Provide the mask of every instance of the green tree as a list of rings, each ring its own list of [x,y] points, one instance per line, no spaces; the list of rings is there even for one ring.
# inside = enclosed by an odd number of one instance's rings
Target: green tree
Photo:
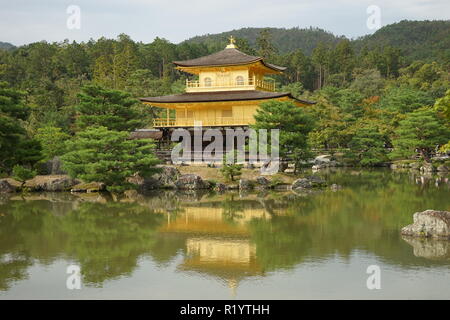
[[[345,147],[348,140],[343,133],[348,124],[345,118],[345,116],[341,108],[332,103],[329,98],[323,96],[321,91],[321,95],[316,98],[317,103],[311,108],[311,112],[313,119],[316,119],[316,126],[309,134],[309,141],[314,148],[324,148],[329,149]]]
[[[350,79],[352,71],[354,67],[354,52],[351,44],[349,40],[345,39],[340,41],[336,46],[334,53],[334,58],[337,63],[334,64],[337,72],[343,74],[343,81],[344,83]]]
[[[387,160],[387,150],[385,147],[384,139],[377,126],[369,123],[357,129],[348,145],[351,150],[347,153],[347,157],[354,161],[357,164],[364,166],[372,166],[380,164]]]
[[[220,171],[224,177],[227,181],[234,181],[235,178],[240,176],[243,173],[241,172],[243,167],[241,164],[230,164],[224,163]]]
[[[317,84],[316,88],[320,89],[326,84],[327,76],[329,72],[329,61],[330,63],[329,47],[326,43],[320,42],[313,51],[311,56],[312,62],[316,68],[317,74],[318,72],[317,79]]]
[[[29,138],[23,126],[23,122],[28,118],[30,109],[22,103],[23,93],[9,87],[6,82],[0,82],[0,170],[8,172],[16,164],[28,165],[31,166],[41,159],[41,148],[39,143],[35,140]]]
[[[37,130],[35,137],[40,143],[42,147],[42,154],[44,158],[43,160],[49,160],[56,156],[60,156],[64,154],[66,150],[65,146],[65,142],[70,138],[70,135],[62,131],[62,129],[57,127],[47,126]]]
[[[219,170],[227,181],[234,181],[234,178],[237,177],[241,176],[242,172],[243,165],[239,164],[236,163],[237,158],[237,154],[236,150],[234,150],[223,156],[223,161],[222,168]]]
[[[291,95],[297,98],[298,98],[304,93],[304,89],[302,83],[300,82],[292,82],[294,83],[290,83],[281,87],[281,91],[283,92],[287,92],[291,93]]]
[[[436,111],[440,113],[446,121],[447,125],[450,126],[450,90],[449,88],[446,92],[445,96],[441,97],[441,98],[436,100],[434,107],[435,107]]]
[[[354,89],[365,97],[379,96],[381,93],[381,91],[384,87],[384,80],[381,76],[380,72],[375,69],[367,69],[363,70],[355,70],[354,75],[354,81],[350,84],[350,89]]]
[[[129,140],[129,132],[121,132],[109,130],[105,127],[93,127],[77,133],[74,139],[67,142],[67,148],[68,152],[61,157],[64,167],[72,178],[79,178],[86,182],[104,182],[109,191],[121,191],[134,186],[127,182],[127,178],[137,173],[143,177],[146,177],[158,171],[155,166],[159,161],[154,154],[154,146],[151,142],[144,140]]]
[[[82,88],[82,92],[78,95],[79,103],[76,108],[78,115],[76,121],[77,129],[84,129],[93,126],[103,126],[111,130],[124,131],[131,131],[139,127],[145,123],[141,113],[135,107],[138,101],[130,97],[130,94],[122,91],[106,89],[97,85],[88,85]]]
[[[408,157],[414,155],[417,150],[425,161],[430,162],[432,153],[438,146],[446,143],[450,136],[450,131],[438,117],[436,111],[428,108],[421,108],[407,115],[405,119],[401,121],[393,139],[394,151],[392,155],[394,157]]]
[[[384,109],[401,113],[407,113],[415,110],[423,106],[432,105],[434,102],[433,98],[426,92],[411,88],[405,87],[398,88],[396,87],[392,87],[388,89],[380,100],[379,106]]]
[[[450,88],[448,91],[447,89],[445,96],[437,100],[436,101],[434,107],[435,109],[443,118],[447,127],[450,128]],[[441,147],[441,150],[445,152],[450,150],[450,139],[446,144]]]
[[[271,59],[275,55],[277,51],[273,44],[272,43],[272,36],[270,31],[271,30],[267,28],[262,30],[261,30],[256,40],[256,42],[258,49],[258,55],[264,58],[265,59]]]
[[[19,165],[15,165],[13,168],[13,178],[21,182],[21,187],[22,189],[26,182],[26,181],[35,177],[37,172]]]
[[[289,101],[279,101],[273,100],[267,102],[261,103],[254,117],[256,121],[252,127],[257,130],[260,129],[279,129],[279,148],[280,156],[292,158],[295,163],[296,170],[299,168],[302,161],[308,159],[311,155],[308,140],[308,134],[313,128],[313,118],[300,107]]]

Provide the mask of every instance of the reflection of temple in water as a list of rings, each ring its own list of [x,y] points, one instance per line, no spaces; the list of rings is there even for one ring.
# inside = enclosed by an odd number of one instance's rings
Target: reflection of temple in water
[[[177,213],[175,218],[169,213],[167,223],[159,232],[182,235],[186,237],[186,255],[182,264],[178,265],[178,270],[185,272],[194,272],[213,277],[225,283],[230,289],[233,296],[235,295],[239,282],[247,278],[260,276],[264,276],[264,270],[258,262],[256,255],[256,245],[251,242],[248,224],[252,219],[270,219],[270,215],[262,208],[247,207],[238,209],[225,206],[219,207],[203,203],[185,206],[181,213]]]

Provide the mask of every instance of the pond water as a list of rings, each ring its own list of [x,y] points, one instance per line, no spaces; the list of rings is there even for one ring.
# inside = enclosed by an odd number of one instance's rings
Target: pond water
[[[422,176],[413,172],[337,170],[323,173],[328,181],[343,186],[340,190],[297,195],[291,192],[253,193],[248,194],[180,193],[169,191],[131,198],[113,199],[106,195],[54,193],[0,196],[0,299],[271,299],[393,299],[397,298],[450,299],[450,243],[443,241],[426,241],[403,239],[399,232],[401,227],[412,223],[412,213],[429,209],[450,210],[450,182],[448,176]],[[67,288],[68,266],[79,266],[81,274],[81,289]],[[367,270],[372,265],[379,266],[380,288],[369,290],[366,283],[370,275]]]

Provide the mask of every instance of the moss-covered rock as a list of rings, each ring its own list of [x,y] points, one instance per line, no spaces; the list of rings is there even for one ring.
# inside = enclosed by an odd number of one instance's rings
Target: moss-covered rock
[[[106,189],[106,187],[104,183],[94,182],[90,182],[88,183],[80,183],[74,186],[73,187],[70,191],[73,192],[85,192],[87,193],[105,191]]]

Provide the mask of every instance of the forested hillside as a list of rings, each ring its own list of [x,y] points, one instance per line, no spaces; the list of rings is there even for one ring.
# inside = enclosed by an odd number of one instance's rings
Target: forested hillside
[[[419,59],[430,61],[436,60],[443,61],[450,59],[450,21],[409,21],[405,20],[398,23],[387,25],[371,35],[366,36],[354,41],[354,44],[357,49],[365,47],[374,48],[389,45],[400,49],[405,57],[411,61]]]
[[[287,91],[298,97],[318,102],[305,110],[311,118],[312,131],[308,133],[307,145],[316,148],[342,148],[350,150],[349,157],[357,165],[377,165],[391,158],[411,157],[419,149],[426,161],[439,148],[445,150],[450,149],[450,61],[443,37],[448,33],[448,22],[404,22],[385,27],[373,35],[356,41],[335,37],[321,30],[290,31],[286,36],[294,39],[297,32],[310,35],[296,45],[309,45],[306,49],[294,49],[297,40],[289,40],[289,48],[279,29],[245,29],[256,33],[248,41],[243,34],[233,32],[239,49],[247,53],[261,56],[271,63],[288,67],[283,75],[272,76],[278,91]],[[102,38],[81,43],[64,41],[56,43],[37,42],[10,50],[0,49],[0,173],[9,174],[14,166],[36,167],[39,163],[66,153],[73,137],[84,137],[86,128],[102,126],[96,133],[107,141],[109,134],[120,140],[128,135],[122,132],[151,126],[153,117],[158,116],[160,109],[142,105],[134,98],[183,92],[186,78],[194,78],[175,69],[172,61],[199,57],[224,49],[226,40],[206,42],[188,41],[176,45],[158,37],[151,43],[137,42],[123,34],[114,39]],[[408,33],[406,26],[424,25],[427,31],[415,31],[411,43],[399,39]],[[421,59],[406,58],[404,50],[414,51]],[[395,152],[387,154],[392,147]]]
[[[340,39],[344,39],[346,37],[338,37],[327,31],[317,28],[310,27],[306,29],[294,28],[289,29],[283,28],[267,28],[270,32],[272,36],[274,45],[281,55],[300,48],[305,54],[310,55],[312,51],[320,42],[329,43],[337,43]],[[188,43],[202,43],[207,44],[208,48],[215,49],[221,48],[228,42],[228,38],[232,35],[235,37],[247,40],[249,45],[253,48],[257,48],[257,40],[259,33],[265,28],[241,28],[243,29],[234,30],[217,34],[210,34],[191,38],[185,41]]]
[[[352,43],[358,51],[363,49],[366,46],[372,49],[382,47],[388,45],[400,49],[405,58],[411,61],[418,59],[423,59],[428,61],[449,59],[450,55],[450,21],[409,21],[405,20],[400,22],[388,25],[383,27],[372,34],[353,40]],[[344,36],[336,36],[331,33],[318,28],[311,27],[306,29],[294,28],[289,29],[281,28],[269,28],[273,38],[273,44],[278,49],[280,54],[284,54],[300,48],[305,55],[310,55],[315,47],[320,43],[331,43],[335,44],[340,40],[346,39]],[[205,43],[210,49],[216,49],[223,46],[230,35],[247,40],[252,49],[257,47],[256,39],[263,28],[241,28],[243,29],[234,30],[217,34],[210,34],[191,38],[185,41],[192,43]]]
[[[15,48],[15,46],[7,42],[1,42],[0,40],[0,49],[10,50]]]

